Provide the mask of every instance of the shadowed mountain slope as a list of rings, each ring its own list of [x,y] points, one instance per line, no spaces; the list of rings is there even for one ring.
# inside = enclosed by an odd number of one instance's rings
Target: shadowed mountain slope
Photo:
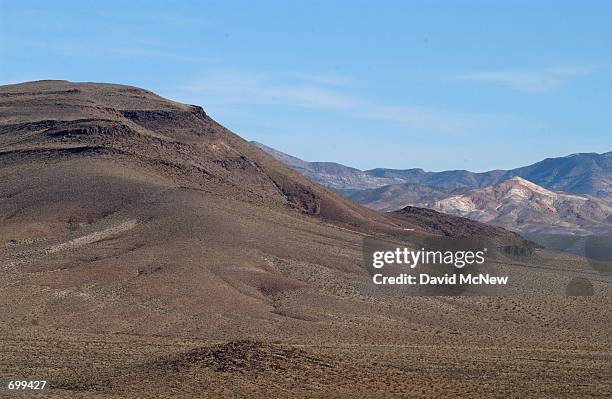
[[[440,232],[446,236],[455,237],[472,237],[476,236],[485,237],[495,240],[501,243],[509,243],[507,230],[462,217],[457,217],[436,211],[431,209],[408,206],[404,208],[390,213],[400,219],[406,220],[413,224],[418,226],[431,233]],[[518,240],[520,236],[516,233],[512,233]]]
[[[334,193],[313,184],[299,174],[282,165],[212,120],[200,107],[181,104],[166,100],[148,91],[132,87],[104,84],[76,84],[60,81],[44,81],[3,87],[0,93],[0,100],[3,107],[0,122],[0,148],[3,165],[26,164],[32,161],[98,158],[131,164],[163,178],[165,184],[202,190],[214,195],[272,207],[284,206],[309,214],[351,225],[368,225],[387,222],[376,214],[353,204]]]

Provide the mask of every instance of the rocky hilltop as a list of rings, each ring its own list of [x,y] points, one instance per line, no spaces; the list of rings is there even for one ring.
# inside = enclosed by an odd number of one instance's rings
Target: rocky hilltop
[[[427,203],[427,207],[449,214],[463,216],[475,220],[529,233],[542,232],[557,232],[562,231],[582,234],[608,231],[612,231],[612,204],[594,197],[551,191],[519,177],[515,177],[489,187],[471,190],[461,194],[449,196],[445,198]]]

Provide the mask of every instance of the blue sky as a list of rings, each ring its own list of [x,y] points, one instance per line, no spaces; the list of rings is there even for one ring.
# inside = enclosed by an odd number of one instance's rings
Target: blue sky
[[[201,105],[211,116],[246,139],[258,141],[307,160],[334,161],[365,169],[373,167],[482,170],[519,167],[545,158],[580,152],[606,152],[612,150],[612,1],[531,1],[377,2],[339,1],[229,2],[114,2],[42,2],[0,0],[0,84],[42,79],[123,83],[147,88],[171,99]]]

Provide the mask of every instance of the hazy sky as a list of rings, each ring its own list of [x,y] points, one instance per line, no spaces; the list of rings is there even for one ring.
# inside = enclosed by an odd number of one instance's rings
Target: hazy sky
[[[0,84],[46,79],[124,83],[146,88],[178,101],[201,105],[211,116],[246,139],[259,141],[306,160],[335,161],[364,169],[375,167],[482,170],[522,166],[545,158],[579,152],[608,152],[612,147],[612,1],[519,1],[359,2],[355,1],[211,2],[52,1],[42,2],[0,0]]]

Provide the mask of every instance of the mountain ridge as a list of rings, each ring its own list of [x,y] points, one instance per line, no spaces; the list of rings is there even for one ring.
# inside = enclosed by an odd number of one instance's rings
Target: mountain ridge
[[[460,216],[530,234],[539,233],[552,233],[591,234],[612,232],[612,203],[587,195],[570,194],[546,189],[521,177],[516,176],[489,187],[468,190],[461,194],[448,196],[422,205],[438,211],[453,215]]]
[[[377,168],[364,171],[358,169],[347,167],[346,174],[350,170],[356,171],[353,176],[342,179],[330,178],[329,175],[333,175],[333,171],[319,171],[307,167],[309,162],[299,160],[307,164],[302,165],[300,172],[329,187],[339,191],[346,190],[374,189],[393,184],[414,183],[442,189],[450,192],[457,189],[466,188],[479,188],[492,185],[516,176],[524,178],[545,188],[572,193],[585,194],[608,200],[612,199],[612,151],[604,153],[579,153],[561,157],[548,158],[530,165],[508,170],[499,169],[483,172],[472,172],[465,170],[452,170],[437,172],[429,172],[416,168],[402,170],[396,169]],[[275,150],[278,154],[282,152]]]

